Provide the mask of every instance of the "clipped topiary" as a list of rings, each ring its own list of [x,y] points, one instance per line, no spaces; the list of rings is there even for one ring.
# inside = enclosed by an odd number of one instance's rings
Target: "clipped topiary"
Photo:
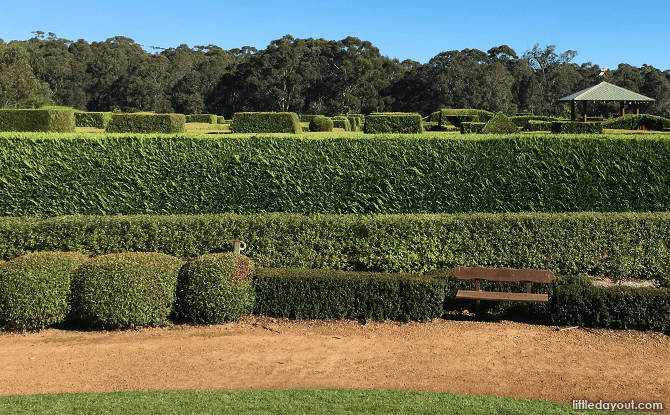
[[[145,326],[155,326],[167,320],[174,304],[178,273],[184,261],[166,254],[154,253],[131,252],[127,253],[110,254],[93,258],[78,268],[75,273],[73,281],[73,301],[74,317],[94,328],[129,328]]]
[[[248,277],[253,271],[253,265],[247,257],[238,254],[228,253],[216,253],[200,257],[185,264],[180,271],[179,276],[177,311],[180,316],[196,324],[218,324],[238,320],[243,314],[250,313],[253,307],[254,291],[252,283]]]
[[[486,124],[480,133],[487,134],[510,134],[517,133],[518,131],[517,125],[513,123],[502,113],[496,113]]]
[[[333,119],[320,115],[313,118],[310,122],[309,126],[309,130],[313,132],[329,132],[333,131],[334,125]]]
[[[340,128],[344,130],[345,131],[351,131],[351,125],[349,120],[344,116],[336,116],[332,118],[333,122],[333,127],[336,128]]]
[[[70,296],[72,276],[76,268],[87,260],[86,256],[78,253],[64,252],[37,252],[20,256],[0,266],[0,325],[12,330],[40,330],[46,327],[63,321],[70,310]]]

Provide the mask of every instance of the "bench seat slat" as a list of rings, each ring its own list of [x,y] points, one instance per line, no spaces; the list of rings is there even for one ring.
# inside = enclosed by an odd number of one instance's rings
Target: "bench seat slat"
[[[458,299],[469,299],[482,300],[505,301],[534,302],[548,302],[548,294],[542,294],[515,293],[503,292],[478,291],[458,290],[456,297]]]

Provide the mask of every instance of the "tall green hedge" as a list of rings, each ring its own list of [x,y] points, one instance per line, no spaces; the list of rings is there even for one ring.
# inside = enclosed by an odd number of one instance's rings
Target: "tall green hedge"
[[[111,133],[163,133],[167,134],[176,133],[183,133],[185,130],[185,116],[182,114],[113,114],[112,118],[106,126],[105,131]]]
[[[249,246],[245,252],[259,267],[290,267],[340,269],[394,272],[421,272],[434,269],[451,269],[458,265],[473,266],[550,269],[556,273],[600,275],[662,279],[667,278],[667,249],[670,245],[670,212],[656,213],[528,213],[429,215],[317,215],[283,214],[168,216],[72,216],[53,218],[0,218],[0,258],[7,260],[33,251],[77,251],[92,256],[116,252],[151,251],[189,258],[215,252],[232,251],[231,239],[244,239]]]
[[[302,129],[297,114],[290,112],[277,113],[271,112],[243,112],[234,114],[230,128],[233,133],[279,133],[302,134]]]
[[[405,274],[387,274],[287,268],[280,269],[258,269],[254,275],[256,293],[255,314],[298,319],[339,319],[419,321],[429,320],[443,316],[446,282],[442,279]]]
[[[420,134],[424,132],[422,120],[420,114],[388,113],[377,113],[366,116],[364,126],[364,133],[369,134],[399,133],[404,134]]]
[[[365,120],[365,116],[362,114],[348,114],[347,117],[351,125],[351,131],[363,131],[364,124]]]
[[[487,122],[495,115],[491,112],[483,110],[471,109],[441,109],[439,117],[439,123],[441,127],[448,127],[452,125],[457,127],[461,127],[461,123],[466,122]]]
[[[0,133],[0,216],[91,214],[173,214],[283,212],[316,213],[409,213],[615,211],[667,211],[670,206],[670,141],[665,135],[639,135],[550,136],[545,134],[500,136],[446,137],[442,135],[350,136],[237,136],[213,137],[206,135],[60,135]]]
[[[112,112],[75,112],[75,121],[77,127],[89,127],[101,129],[105,129],[112,117]]]
[[[29,132],[75,132],[75,111],[68,109],[57,109],[0,109],[0,131]]]

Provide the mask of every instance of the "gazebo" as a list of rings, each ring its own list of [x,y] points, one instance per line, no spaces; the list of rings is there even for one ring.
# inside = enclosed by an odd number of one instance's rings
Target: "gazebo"
[[[558,100],[558,102],[571,102],[571,119],[576,121],[576,102],[583,102],[583,112],[584,122],[587,121],[587,101],[614,102],[619,102],[621,116],[625,116],[625,104],[652,102],[656,100],[645,96],[603,81],[599,84],[567,96]],[[639,115],[639,106],[636,111]]]

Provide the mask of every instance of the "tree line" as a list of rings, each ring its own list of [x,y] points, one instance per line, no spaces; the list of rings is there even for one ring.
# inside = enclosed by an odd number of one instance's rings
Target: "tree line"
[[[150,52],[130,38],[116,36],[103,42],[71,41],[38,30],[31,39],[6,43],[0,38],[0,108],[33,108],[48,104],[66,106],[89,111],[137,111],[174,112],[187,114],[212,113],[229,117],[240,111],[288,111],[304,114],[326,114],[385,112],[418,112],[425,116],[442,108],[474,108],[509,114],[522,113],[565,116],[569,109],[556,103],[557,99],[594,85],[603,80],[653,98],[655,102],[643,106],[643,112],[670,118],[670,73],[647,65],[638,68],[624,63],[603,75],[601,67],[590,62],[579,65],[572,62],[577,55],[576,51],[559,52],[553,44],[541,48],[538,43],[520,55],[505,44],[488,50],[469,49],[441,52],[424,64],[410,60],[401,61],[384,56],[370,42],[351,37],[342,40],[296,39],[289,35],[273,41],[263,51],[248,46],[226,50],[214,45],[168,48],[149,47]],[[604,115],[618,113],[618,104],[595,104],[593,113]]]

